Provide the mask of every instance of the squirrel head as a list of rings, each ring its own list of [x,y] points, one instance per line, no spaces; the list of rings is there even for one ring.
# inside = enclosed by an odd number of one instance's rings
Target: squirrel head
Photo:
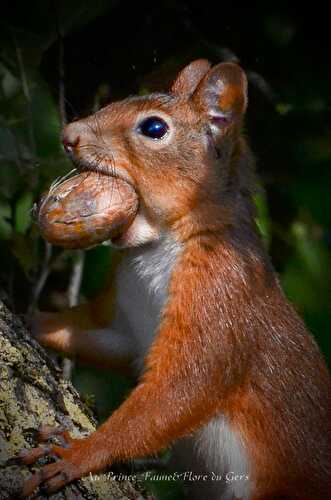
[[[86,169],[106,173],[112,178],[121,177],[134,187],[139,199],[139,209],[135,221],[119,243],[125,246],[135,246],[158,238],[162,232],[178,227],[185,218],[193,220],[193,215],[212,210],[211,216],[215,218],[215,205],[222,206],[230,192],[241,189],[233,180],[233,163],[239,161],[243,144],[240,133],[247,102],[247,82],[245,74],[238,65],[231,63],[222,63],[212,67],[207,60],[199,59],[186,66],[177,76],[168,93],[155,93],[144,96],[135,96],[109,105],[92,115],[69,124],[63,131],[63,143],[67,152],[77,166]],[[110,184],[110,189],[117,187],[115,182]]]

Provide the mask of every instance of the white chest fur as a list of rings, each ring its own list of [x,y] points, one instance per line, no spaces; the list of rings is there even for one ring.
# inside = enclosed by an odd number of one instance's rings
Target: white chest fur
[[[130,335],[134,342],[138,366],[140,369],[143,360],[153,340],[158,327],[161,313],[168,296],[168,285],[174,264],[181,251],[181,245],[169,238],[164,237],[157,241],[131,251],[120,267],[118,278],[118,305],[125,318]]]

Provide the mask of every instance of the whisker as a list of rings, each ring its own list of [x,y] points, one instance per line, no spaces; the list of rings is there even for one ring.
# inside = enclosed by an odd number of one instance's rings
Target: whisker
[[[74,168],[66,174],[55,179],[52,183],[49,189],[49,194],[53,194],[52,193],[58,186],[72,175],[72,174],[77,172],[77,168]]]
[[[92,144],[84,144],[79,146],[79,149],[87,149],[92,148],[90,149],[94,148],[98,148],[99,146],[100,145],[96,144],[90,143]]]

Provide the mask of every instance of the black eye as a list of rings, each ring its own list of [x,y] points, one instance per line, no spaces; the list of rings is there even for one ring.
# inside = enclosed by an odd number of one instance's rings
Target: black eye
[[[140,123],[139,128],[140,133],[150,138],[155,139],[162,139],[167,132],[169,128],[166,122],[161,118],[156,116],[152,116],[145,119]]]

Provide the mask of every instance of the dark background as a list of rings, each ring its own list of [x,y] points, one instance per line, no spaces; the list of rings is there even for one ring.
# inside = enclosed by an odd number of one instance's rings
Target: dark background
[[[5,298],[16,312],[25,313],[38,305],[42,309],[56,309],[66,305],[73,270],[82,256],[57,249],[48,254],[31,219],[30,208],[55,177],[71,169],[58,142],[62,118],[69,120],[89,113],[111,100],[139,92],[166,89],[180,67],[196,58],[206,57],[215,63],[225,60],[239,61],[249,77],[249,105],[246,123],[246,134],[256,155],[261,184],[266,190],[256,197],[259,213],[259,225],[285,290],[305,319],[330,363],[331,357],[330,325],[331,233],[330,189],[331,185],[331,112],[330,29],[328,15],[316,5],[297,8],[280,3],[272,8],[262,1],[244,8],[229,7],[230,3],[155,1],[128,2],[97,0],[92,2],[76,1],[11,1],[2,5],[0,33],[0,284]],[[101,419],[117,404],[129,386],[125,380],[76,369],[74,377],[83,392],[96,394]],[[112,264],[108,248],[100,247],[86,252],[80,297],[92,295],[102,284],[105,268]],[[42,277],[48,277],[39,294],[35,290]],[[106,388],[101,398],[99,388]]]

